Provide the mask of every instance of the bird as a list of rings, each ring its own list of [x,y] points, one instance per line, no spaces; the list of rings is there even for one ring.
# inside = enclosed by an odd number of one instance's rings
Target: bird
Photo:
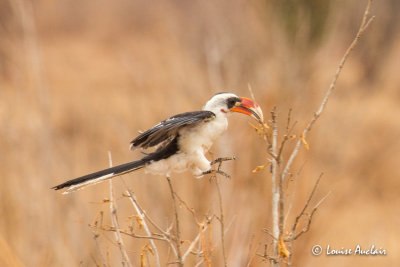
[[[50,188],[56,190],[65,189],[64,194],[79,190],[87,186],[96,184],[112,178],[118,176],[141,169],[144,169],[146,173],[169,176],[172,173],[177,173],[189,170],[196,177],[202,177],[204,174],[211,173],[212,163],[208,160],[205,155],[209,150],[214,142],[228,127],[228,117],[234,112],[244,114],[254,118],[262,124],[263,118],[263,114],[259,105],[254,101],[249,98],[244,97],[240,97],[232,93],[223,92],[213,95],[206,103],[201,110],[187,112],[178,114],[160,122],[151,128],[141,133],[130,142],[130,149],[134,150],[138,148],[145,149],[154,148],[154,151],[149,153],[143,153],[145,156],[140,159],[85,175],[65,182]]]

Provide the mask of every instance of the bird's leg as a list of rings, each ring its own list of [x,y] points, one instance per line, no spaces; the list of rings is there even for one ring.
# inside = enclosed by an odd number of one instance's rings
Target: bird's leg
[[[225,161],[235,160],[237,159],[236,156],[231,156],[233,157],[224,157],[218,158],[210,163],[210,165],[213,165],[217,163],[223,164],[221,163]]]
[[[218,169],[216,170],[212,169],[207,171],[206,171],[202,173],[203,175],[210,174],[219,174],[225,176],[225,177],[230,179],[231,177],[230,175]]]
[[[224,176],[230,179],[231,177],[230,175],[226,173],[221,170],[220,170],[222,163],[223,162],[225,161],[236,160],[236,157],[234,156],[230,157],[224,157],[218,158],[210,163],[210,165],[213,165],[218,163],[218,167],[217,169],[213,169],[206,171],[202,173],[203,175],[210,174],[219,174]]]

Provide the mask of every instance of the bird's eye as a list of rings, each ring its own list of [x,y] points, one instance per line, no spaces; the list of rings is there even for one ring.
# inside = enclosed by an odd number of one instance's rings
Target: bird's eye
[[[237,102],[236,99],[231,98],[229,99],[228,100],[228,104],[227,102],[228,106],[229,109],[235,106],[236,102]]]

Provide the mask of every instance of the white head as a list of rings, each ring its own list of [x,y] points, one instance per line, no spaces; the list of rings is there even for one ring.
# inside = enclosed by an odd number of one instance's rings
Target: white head
[[[217,115],[217,116],[222,114],[227,115],[233,112],[237,112],[245,114],[253,117],[259,121],[263,121],[263,114],[261,109],[257,103],[248,98],[242,97],[238,97],[237,95],[230,93],[218,93],[211,98],[202,109],[205,110],[211,111]]]

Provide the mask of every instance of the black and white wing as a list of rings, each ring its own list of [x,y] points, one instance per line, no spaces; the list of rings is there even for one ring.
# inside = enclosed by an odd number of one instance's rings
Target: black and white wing
[[[192,127],[204,122],[211,120],[215,118],[215,114],[210,111],[193,111],[179,114],[174,116],[159,123],[150,129],[144,132],[131,141],[130,146],[132,150],[139,147],[144,149],[158,145],[162,144],[164,146],[163,142],[168,143],[175,139],[178,134],[180,129],[184,127]]]

